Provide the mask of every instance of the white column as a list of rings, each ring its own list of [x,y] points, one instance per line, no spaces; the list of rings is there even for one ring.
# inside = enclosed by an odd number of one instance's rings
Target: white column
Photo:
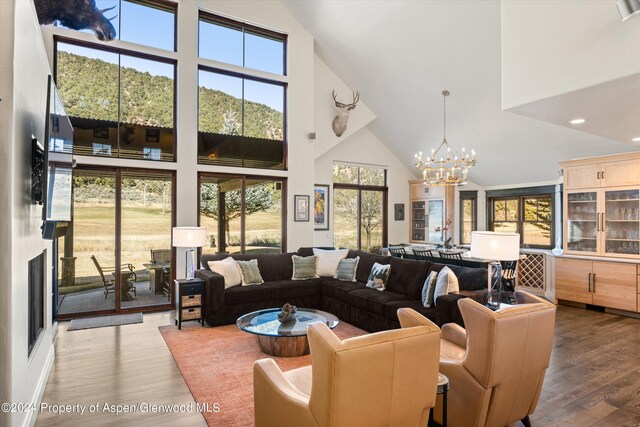
[[[177,33],[178,49],[176,113],[177,117],[177,140],[176,149],[177,153],[176,192],[176,226],[196,226],[198,217],[197,206],[198,202],[197,179],[197,118],[198,88],[197,66],[198,48],[198,1],[180,2],[178,17],[178,29]],[[177,247],[176,256],[176,278],[185,278],[185,250]]]

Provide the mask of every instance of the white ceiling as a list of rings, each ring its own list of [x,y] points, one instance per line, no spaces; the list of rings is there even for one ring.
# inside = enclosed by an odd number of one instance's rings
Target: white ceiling
[[[318,0],[312,1],[284,0],[284,4],[315,38],[316,53],[351,87],[360,91],[363,99],[378,118],[367,127],[409,167],[413,167],[413,155],[418,151],[428,152],[442,140],[442,89],[448,89],[451,93],[447,100],[447,136],[450,143],[457,148],[476,149],[479,165],[470,171],[470,180],[482,186],[517,184],[557,180],[558,161],[637,150],[636,146],[518,115],[501,109],[501,43],[500,0],[443,1],[397,0]]]

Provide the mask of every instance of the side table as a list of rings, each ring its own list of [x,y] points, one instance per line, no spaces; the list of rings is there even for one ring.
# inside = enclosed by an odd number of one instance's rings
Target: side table
[[[428,423],[428,427],[438,426],[443,427],[447,427],[447,395],[449,388],[450,383],[448,377],[440,373],[438,374],[437,393],[438,395],[442,395],[442,424],[439,424],[434,421],[433,413],[435,408],[433,408],[430,412]]]
[[[204,280],[197,278],[191,280],[181,279],[174,280],[175,288],[175,324],[180,330],[182,322],[195,320],[200,322],[204,327],[203,304]]]

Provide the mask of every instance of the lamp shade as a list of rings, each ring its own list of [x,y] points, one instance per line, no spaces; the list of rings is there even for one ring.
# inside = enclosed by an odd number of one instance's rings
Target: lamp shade
[[[471,232],[471,257],[501,261],[510,261],[519,259],[520,245],[520,235],[516,233],[507,233],[478,231]]]
[[[207,239],[206,228],[202,227],[173,227],[172,237],[173,243],[171,244],[175,247],[191,248],[196,247],[201,247],[206,245]]]

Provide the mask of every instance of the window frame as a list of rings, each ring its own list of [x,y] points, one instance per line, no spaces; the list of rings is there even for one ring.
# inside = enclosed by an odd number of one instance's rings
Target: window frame
[[[335,190],[358,190],[357,241],[357,250],[361,250],[362,242],[362,227],[361,220],[362,214],[361,209],[362,191],[378,191],[382,193],[383,205],[382,209],[383,213],[383,218],[382,223],[383,227],[382,232],[382,247],[388,246],[388,171],[386,167],[374,165],[356,164],[338,162],[334,162],[333,167],[342,165],[349,166],[358,167],[358,183],[340,183],[332,182],[332,192],[334,193],[333,204],[335,204],[336,199],[335,194]],[[384,185],[380,186],[376,185],[366,185],[360,184],[360,168],[378,168],[384,170]],[[334,219],[332,231],[335,234],[335,225],[336,219],[334,205],[331,206],[334,212]],[[332,171],[332,181],[333,179],[333,169]]]
[[[495,221],[493,208],[495,201],[502,200],[517,200],[518,217],[517,224],[516,232],[520,233],[520,247],[526,249],[526,248],[537,249],[552,249],[555,247],[557,212],[556,214],[555,191],[555,186],[551,185],[552,186],[534,187],[506,190],[487,191],[486,195],[487,199],[487,230],[494,231],[494,222],[506,222],[504,221]],[[544,198],[549,198],[551,215],[550,232],[550,240],[549,245],[536,245],[524,243],[524,224],[533,222],[524,220],[524,200],[533,198],[537,199]]]
[[[197,68],[198,72],[203,71],[243,79],[279,86],[283,88],[283,152],[282,169],[271,169],[277,170],[288,171],[288,104],[287,100],[288,96],[288,83],[283,81],[273,80],[244,73],[237,72],[210,66],[199,63]],[[197,133],[199,136],[200,130],[200,123],[199,119],[200,115],[200,94],[199,96],[200,83],[198,77],[197,89],[198,93],[197,98]],[[243,81],[242,106],[242,138],[245,139],[244,130],[244,105],[245,101],[244,84]],[[244,166],[245,159],[243,153],[242,162],[242,166],[234,166],[245,169],[266,169],[262,167]],[[198,165],[215,166],[225,167],[221,165],[203,163],[198,158],[197,163]],[[198,146],[197,157],[200,158],[199,148]]]
[[[118,63],[118,73],[119,77],[118,86],[118,123],[117,156],[108,156],[92,154],[75,154],[90,157],[106,157],[114,159],[144,161],[159,163],[178,163],[177,148],[178,140],[177,117],[177,105],[178,67],[178,63],[177,59],[154,55],[144,52],[96,43],[60,35],[53,35],[53,79],[58,85],[58,44],[61,43],[122,55],[168,64],[173,66],[173,129],[172,160],[154,160],[147,158],[140,151],[140,157],[132,159],[125,157],[121,157],[120,153],[121,149],[120,133],[121,119],[120,115],[121,111],[120,104],[121,100],[120,95],[120,75],[121,63],[119,59]]]
[[[477,219],[478,215],[478,191],[459,191],[459,242],[462,245],[470,245],[472,241],[466,242],[463,241],[464,231],[464,226],[465,222],[464,203],[466,201],[471,201],[472,205],[471,231],[478,231],[478,223]]]
[[[209,177],[231,179],[238,179],[242,181],[241,190],[243,194],[241,205],[241,217],[240,215],[241,228],[240,232],[241,236],[241,254],[246,254],[246,215],[244,203],[244,193],[246,189],[246,181],[256,179],[273,180],[282,184],[281,193],[282,204],[281,209],[281,253],[287,253],[287,238],[288,202],[287,198],[288,190],[288,177],[244,174],[222,173],[214,172],[198,171],[197,178],[197,226],[201,226],[201,194],[203,177]],[[198,260],[202,255],[202,248],[198,248]],[[217,254],[220,253],[220,246],[217,244]]]

